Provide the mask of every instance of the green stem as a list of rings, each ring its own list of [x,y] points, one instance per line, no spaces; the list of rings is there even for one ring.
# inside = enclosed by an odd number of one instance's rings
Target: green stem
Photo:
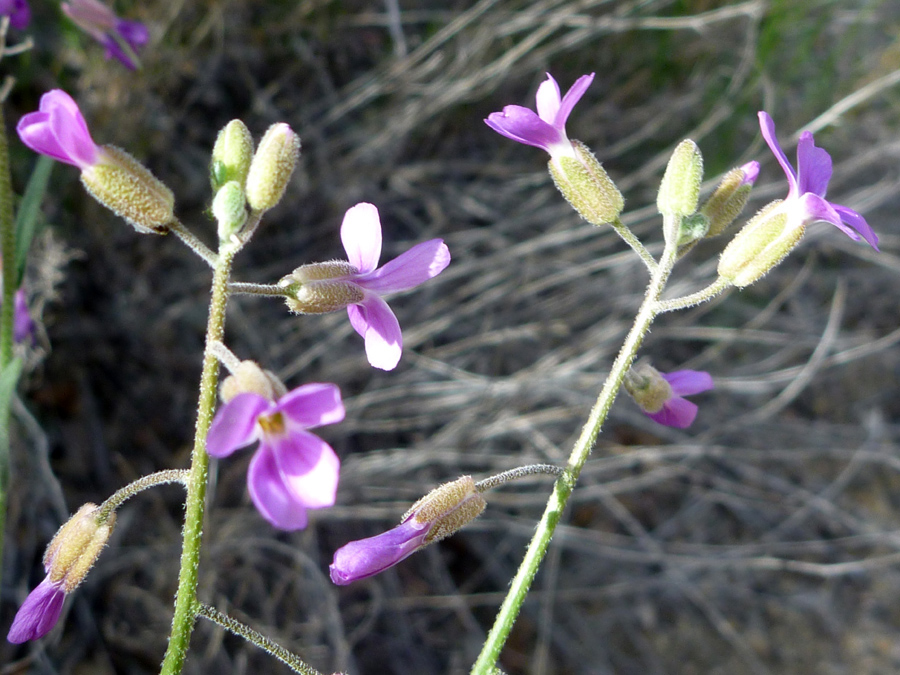
[[[667,244],[660,262],[653,275],[633,326],[629,332],[568,460],[564,474],[558,478],[538,526],[479,656],[471,671],[472,675],[490,675],[495,671],[498,658],[522,606],[558,523],[579,476],[619,390],[623,379],[635,358],[637,352],[656,315],[656,304],[664,288],[676,259],[677,246]]]
[[[187,486],[190,473],[188,470],[169,469],[157,472],[142,477],[120,489],[103,502],[98,513],[98,521],[104,522],[109,518],[110,514],[120,507],[126,500],[151,487],[177,482]]]
[[[9,367],[13,357],[14,299],[16,288],[15,242],[15,225],[13,217],[13,197],[9,166],[8,143],[2,105],[0,105],[0,255],[2,255],[2,295],[0,309],[0,373]],[[5,432],[0,439],[0,581],[2,581],[2,566],[6,516],[6,511],[10,481],[10,440],[8,432],[11,415],[9,406],[4,406],[0,413],[0,426]]]
[[[209,458],[206,452],[206,436],[211,423],[216,401],[219,362],[209,347],[223,338],[228,294],[228,282],[232,263],[239,246],[226,241],[220,247],[214,274],[200,387],[199,403],[191,465],[187,486],[186,510],[179,578],[172,628],[166,653],[161,670],[161,675],[177,675],[181,673],[199,608],[196,594],[198,583],[199,562],[207,483]]]
[[[197,615],[207,619],[236,635],[252,643],[284,663],[295,672],[304,675],[321,675],[321,673],[305,663],[299,656],[282,647],[248,626],[204,603],[197,603]]]
[[[731,286],[731,282],[723,277],[719,277],[716,281],[700,291],[686,296],[669,300],[659,300],[656,304],[656,310],[658,314],[694,306],[711,299]]]
[[[618,218],[610,224],[616,232],[640,257],[652,275],[657,272],[658,266],[656,261],[642,243],[626,225],[622,221]]]
[[[232,282],[229,286],[229,292],[233,294],[258,295],[283,298],[287,295],[283,287],[273,284],[259,284],[244,282]]]

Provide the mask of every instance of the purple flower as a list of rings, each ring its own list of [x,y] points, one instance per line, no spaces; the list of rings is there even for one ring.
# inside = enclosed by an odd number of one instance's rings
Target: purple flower
[[[145,25],[140,22],[121,19],[107,6],[97,0],[72,0],[62,3],[62,10],[75,24],[105,47],[105,58],[116,58],[128,68],[134,71],[138,66],[136,51],[149,41],[149,34]]]
[[[29,313],[24,290],[25,289],[19,288],[14,295],[14,306],[13,337],[15,342],[21,343],[28,339],[33,339],[35,329],[35,325]]]
[[[63,581],[52,582],[48,576],[30,593],[18,611],[14,619],[7,638],[10,643],[18,644],[43,637],[54,627],[60,616],[66,594],[62,587]]]
[[[30,21],[31,15],[30,9],[26,0],[0,0],[0,16],[8,16],[12,27],[18,30],[24,29]]]
[[[832,159],[825,150],[815,146],[812,132],[806,131],[801,134],[797,149],[797,170],[796,173],[778,143],[772,118],[764,110],[758,113],[762,135],[786,174],[789,184],[789,192],[784,204],[791,221],[803,226],[819,221],[829,222],[856,241],[863,239],[878,251],[878,237],[871,229],[862,215],[848,207],[830,202],[825,199],[828,182],[832,174]]]
[[[248,487],[253,502],[262,515],[275,527],[286,530],[302,529],[307,523],[306,510],[325,508],[333,505],[338,482],[339,460],[330,446],[306,429],[341,422],[345,414],[339,390],[335,384],[315,383],[299,387],[274,401],[255,393],[240,393],[220,409],[210,427],[207,439],[207,451],[213,457],[224,457],[258,440],[259,446],[248,469]]]
[[[682,397],[713,389],[714,385],[711,375],[704,371],[680,370],[668,374],[660,373],[663,379],[670,385],[671,395],[662,405],[661,409],[655,412],[644,411],[648,417],[661,424],[682,429],[690,426],[698,414],[698,406]]]
[[[537,113],[527,108],[516,105],[505,106],[502,112],[491,113],[485,121],[487,125],[499,133],[515,141],[545,149],[552,157],[565,156],[574,156],[574,150],[566,134],[565,125],[571,111],[590,85],[594,77],[593,73],[579,77],[561,100],[559,85],[548,72],[547,79],[539,86],[536,97],[536,105]]]
[[[411,515],[398,526],[386,532],[370,538],[350,542],[335,552],[333,563],[329,567],[332,582],[338,585],[346,585],[352,582],[373,576],[398,563],[423,546],[433,523],[418,521]]]
[[[63,90],[52,90],[41,97],[39,111],[24,115],[17,124],[17,131],[22,142],[34,151],[75,166],[83,171],[97,164],[103,151],[93,141],[85,121],[75,101]]]
[[[280,285],[286,289],[288,306],[298,313],[317,314],[346,308],[353,328],[364,338],[367,357],[373,367],[388,370],[395,368],[402,354],[402,334],[396,317],[381,296],[387,293],[408,290],[436,276],[446,268],[450,261],[449,250],[440,238],[418,244],[383,266],[377,267],[381,255],[382,235],[378,211],[373,204],[360,203],[346,211],[341,230],[341,238],[350,263],[336,261],[304,265],[280,281]]]
[[[7,637],[9,642],[17,644],[43,637],[54,627],[60,616],[66,595],[63,589],[63,579],[53,582],[48,575],[27,597],[15,616]]]

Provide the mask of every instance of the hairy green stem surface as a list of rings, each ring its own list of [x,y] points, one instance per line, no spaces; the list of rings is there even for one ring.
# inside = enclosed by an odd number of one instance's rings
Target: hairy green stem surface
[[[104,522],[109,518],[111,513],[118,509],[125,501],[151,487],[175,482],[187,485],[190,474],[189,470],[170,469],[157,472],[142,477],[118,490],[101,504],[97,520]]]
[[[190,471],[187,483],[186,509],[179,579],[173,621],[166,654],[161,669],[161,675],[180,675],[187,653],[191,635],[199,610],[199,605],[196,594],[198,583],[199,562],[207,485],[209,458],[206,451],[206,438],[212,419],[216,401],[219,363],[210,346],[222,340],[226,315],[225,311],[228,297],[228,281],[234,256],[240,248],[239,244],[224,242],[220,246],[214,274],[199,395],[198,411]]]
[[[677,247],[672,244],[667,244],[653,275],[634,323],[626,338],[568,460],[565,471],[557,480],[544,512],[497,616],[480,654],[471,671],[472,675],[491,675],[495,672],[497,660],[523,604],[559,521],[584,465],[592,450],[598,435],[620,388],[624,377],[634,360],[638,350],[657,313],[657,302],[666,284],[676,259]]]

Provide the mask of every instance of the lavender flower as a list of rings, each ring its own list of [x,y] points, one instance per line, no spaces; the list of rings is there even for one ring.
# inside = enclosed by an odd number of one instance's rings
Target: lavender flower
[[[377,208],[372,204],[360,203],[346,211],[341,230],[341,238],[350,263],[336,261],[302,266],[279,282],[287,294],[287,305],[297,313],[314,314],[335,311],[346,307],[352,326],[365,341],[367,357],[371,366],[390,371],[398,364],[402,351],[402,334],[396,317],[381,296],[387,293],[408,290],[436,276],[446,268],[450,261],[449,250],[440,238],[418,244],[383,266],[377,267],[381,255],[382,241],[381,227]]]
[[[590,85],[594,77],[593,73],[580,77],[561,99],[559,85],[548,72],[547,79],[539,86],[536,96],[536,112],[524,107],[516,105],[505,106],[502,112],[491,113],[485,121],[487,125],[499,133],[515,141],[544,149],[554,158],[562,156],[575,157],[575,151],[566,134],[565,125],[571,111]]]
[[[22,142],[34,151],[75,166],[83,171],[99,163],[102,150],[94,142],[78,106],[71,96],[61,90],[51,90],[41,97],[39,111],[24,115],[17,124],[17,131]]]
[[[149,33],[145,25],[140,22],[121,19],[107,6],[97,0],[73,0],[62,3],[62,10],[75,24],[105,47],[105,57],[109,59],[114,57],[132,71],[139,66],[136,53],[149,39]]]
[[[670,373],[661,373],[646,362],[642,361],[629,370],[623,381],[623,386],[647,416],[661,424],[682,429],[689,427],[697,416],[698,406],[682,397],[713,389],[714,385],[710,374],[703,371],[681,370]]]
[[[47,634],[56,624],[60,616],[66,595],[63,589],[63,580],[51,581],[49,574],[28,596],[17,612],[9,631],[7,638],[10,643],[18,644],[37,639]]]
[[[827,186],[832,174],[832,159],[825,150],[815,146],[812,132],[802,132],[798,143],[797,154],[798,167],[796,173],[777,141],[773,119],[765,112],[761,110],[758,114],[762,135],[787,176],[790,191],[782,206],[787,212],[789,221],[799,228],[821,220],[831,223],[854,240],[863,239],[878,251],[878,238],[861,214],[848,207],[827,201],[825,197]]]
[[[320,509],[333,505],[338,482],[339,460],[330,446],[306,430],[343,421],[345,412],[337,385],[317,383],[301,386],[274,400],[249,392],[238,394],[220,409],[211,424],[207,438],[207,451],[213,457],[227,457],[237,450],[259,440],[259,446],[248,469],[248,486],[252,501],[265,519],[278,528],[286,530],[302,529],[307,523],[306,509]]]
[[[12,27],[18,30],[26,28],[30,21],[31,15],[30,9],[26,0],[0,0],[0,16],[8,16]]]
[[[20,343],[33,338],[35,330],[35,324],[29,313],[24,289],[19,288],[14,295],[14,306],[13,337],[14,341]]]

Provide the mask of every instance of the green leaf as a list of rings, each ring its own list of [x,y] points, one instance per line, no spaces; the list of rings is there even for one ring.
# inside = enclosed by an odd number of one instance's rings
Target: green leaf
[[[16,244],[15,259],[18,283],[20,283],[24,273],[27,256],[32,240],[39,230],[39,221],[40,207],[44,197],[54,162],[52,158],[42,155],[38,159],[29,181],[24,195],[20,203],[16,219]]]

